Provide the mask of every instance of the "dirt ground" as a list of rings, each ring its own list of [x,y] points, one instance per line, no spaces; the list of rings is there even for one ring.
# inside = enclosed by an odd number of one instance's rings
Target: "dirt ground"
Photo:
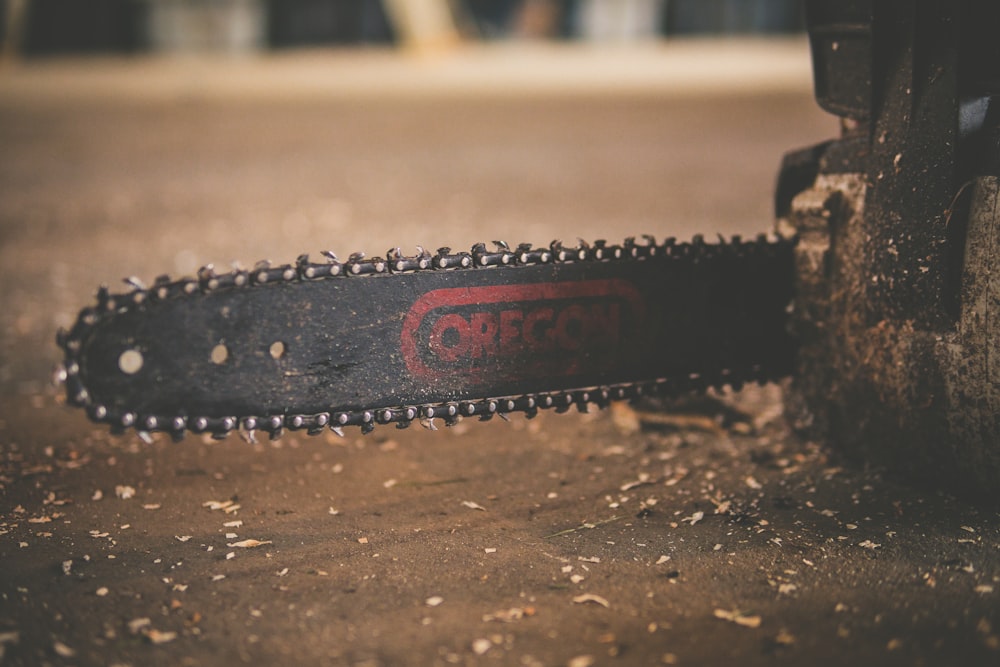
[[[309,90],[309,95],[210,93],[233,66],[169,65],[193,86],[165,84],[160,64],[55,62],[0,73],[0,664],[21,665],[651,665],[994,665],[1000,661],[1000,515],[902,482],[794,435],[781,417],[781,387],[766,387],[701,405],[625,406],[602,412],[462,423],[441,431],[378,429],[371,435],[292,436],[251,446],[235,436],[225,440],[113,437],[61,403],[49,379],[59,356],[53,338],[104,281],[193,272],[200,264],[281,260],[324,249],[384,253],[389,246],[465,247],[482,240],[531,241],[760,232],[770,225],[770,194],[781,152],[832,136],[836,124],[814,106],[806,77],[756,91],[693,90],[662,81],[642,91],[592,85],[495,93],[443,85],[431,95]],[[289,88],[286,69],[251,63],[235,66],[259,90]],[[142,80],[138,92],[95,84]],[[74,93],[61,96],[53,80],[75,80]],[[738,57],[719,67],[741,81]]]

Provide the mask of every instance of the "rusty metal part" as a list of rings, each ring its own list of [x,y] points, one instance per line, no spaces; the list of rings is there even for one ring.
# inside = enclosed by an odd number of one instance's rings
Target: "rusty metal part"
[[[967,1],[950,3],[902,0],[811,0],[807,5],[819,105],[845,119],[841,138],[788,156],[780,180],[777,215],[798,237],[794,326],[801,343],[792,409],[813,433],[860,457],[931,482],[995,498],[1000,474],[1000,376],[995,367],[1000,354],[1000,325],[996,251],[1000,232],[1000,209],[997,202],[1000,150],[1000,46],[993,33],[1000,20],[1000,3]]]

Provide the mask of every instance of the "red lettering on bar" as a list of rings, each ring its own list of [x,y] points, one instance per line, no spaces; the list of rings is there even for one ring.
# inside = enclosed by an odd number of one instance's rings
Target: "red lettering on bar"
[[[467,353],[471,358],[476,359],[483,357],[495,356],[497,344],[496,337],[498,329],[498,319],[496,313],[486,312],[477,312],[472,314],[468,329],[470,338]]]
[[[454,312],[443,315],[434,322],[430,332],[428,346],[435,355],[443,361],[453,362],[466,355],[469,344],[469,323],[462,317]],[[452,335],[447,335],[448,331],[454,331]]]
[[[501,354],[509,355],[516,350],[515,346],[519,343],[523,343],[522,333],[519,325],[522,325],[524,318],[524,313],[520,310],[503,310],[500,314],[500,322],[499,341]]]

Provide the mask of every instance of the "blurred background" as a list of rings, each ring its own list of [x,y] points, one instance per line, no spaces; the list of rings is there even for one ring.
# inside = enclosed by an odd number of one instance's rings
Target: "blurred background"
[[[796,0],[87,0],[0,0],[0,23],[6,56],[21,55],[36,57],[56,54],[221,51],[234,53],[318,45],[383,44],[427,45],[459,37],[467,39],[504,39],[517,38],[619,41],[698,34],[791,33],[803,30],[801,3]]]

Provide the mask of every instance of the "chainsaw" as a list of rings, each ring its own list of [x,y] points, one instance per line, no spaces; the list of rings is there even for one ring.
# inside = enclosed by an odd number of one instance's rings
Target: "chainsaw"
[[[769,238],[656,242],[652,237],[543,247],[478,244],[466,252],[390,250],[384,257],[336,256],[220,273],[207,266],[193,278],[160,278],[149,288],[136,281],[122,294],[103,289],[70,330],[59,333],[67,400],[116,430],[163,431],[179,438],[189,431],[223,437],[234,430],[278,436],[285,430],[372,429],[378,424],[453,423],[460,419],[598,406],[654,393],[671,394],[795,376],[785,404],[794,421],[829,442],[927,481],[995,498],[1000,478],[1000,286],[996,270],[1000,204],[1000,3],[978,0],[944,3],[931,0],[806,0],[805,15],[810,36],[816,102],[841,119],[841,137],[785,156],[774,196],[780,234]]]

